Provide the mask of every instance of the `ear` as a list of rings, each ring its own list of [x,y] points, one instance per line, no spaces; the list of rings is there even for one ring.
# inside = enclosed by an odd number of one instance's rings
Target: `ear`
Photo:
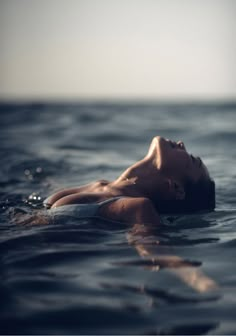
[[[171,191],[173,194],[176,200],[184,200],[185,198],[185,191],[183,185],[178,181],[170,179],[169,182],[169,184]]]

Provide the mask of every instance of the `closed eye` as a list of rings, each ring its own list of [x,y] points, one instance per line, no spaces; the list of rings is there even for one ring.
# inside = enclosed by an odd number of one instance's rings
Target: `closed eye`
[[[202,165],[202,161],[200,157],[197,157],[199,163],[199,167],[203,166]]]
[[[192,160],[193,164],[194,163],[196,162],[196,158],[191,154],[190,156]]]
[[[192,154],[190,155],[193,163],[196,164],[194,163],[198,162],[198,166],[201,167],[202,165],[202,161],[199,157],[195,158]]]

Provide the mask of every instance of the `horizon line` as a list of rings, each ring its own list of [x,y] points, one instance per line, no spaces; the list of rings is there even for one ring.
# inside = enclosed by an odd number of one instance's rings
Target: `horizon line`
[[[183,105],[191,105],[236,105],[236,98],[232,99],[171,99],[58,99],[13,99],[6,99],[2,100],[0,97],[0,105],[47,105],[45,104],[51,105],[55,104],[56,105],[62,105],[69,104],[74,105],[78,104],[93,105],[108,105],[112,104],[117,105],[121,105],[125,104],[130,105]]]
[[[236,97],[185,97],[187,98],[179,97],[129,97],[66,97],[31,97],[16,97],[12,98],[8,97],[0,97],[0,104],[38,104],[77,104],[81,103],[90,104],[111,104],[109,103],[122,104],[124,103],[129,104],[191,104],[236,104]]]

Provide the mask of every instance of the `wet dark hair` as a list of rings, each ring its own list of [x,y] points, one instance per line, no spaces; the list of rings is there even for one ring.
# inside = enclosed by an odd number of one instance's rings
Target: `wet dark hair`
[[[184,186],[185,194],[185,200],[154,200],[155,205],[159,213],[173,214],[184,213],[192,213],[200,211],[209,210],[207,211],[214,210],[215,206],[215,182],[211,179],[205,180],[207,179],[202,179],[197,182],[186,181]]]

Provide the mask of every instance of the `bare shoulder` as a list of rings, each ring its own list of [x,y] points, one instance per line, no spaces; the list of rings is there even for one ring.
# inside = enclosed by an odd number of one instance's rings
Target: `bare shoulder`
[[[150,199],[143,197],[123,197],[119,199],[100,208],[98,215],[116,221],[124,222],[129,224],[140,223],[154,223],[156,224],[160,222],[159,216],[153,204]]]

